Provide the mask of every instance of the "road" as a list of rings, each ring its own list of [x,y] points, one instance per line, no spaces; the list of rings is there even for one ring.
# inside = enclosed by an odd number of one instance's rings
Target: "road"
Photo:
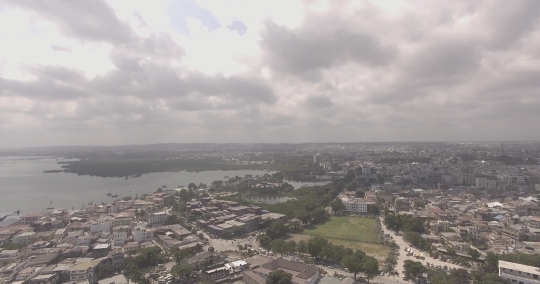
[[[426,252],[421,252],[425,255],[425,260],[419,260],[411,256],[407,256],[404,249],[411,246],[404,241],[403,237],[395,235],[393,231],[388,230],[384,224],[384,219],[381,215],[381,227],[383,230],[384,234],[389,234],[400,248],[398,258],[397,264],[395,269],[399,272],[400,277],[403,277],[403,265],[405,260],[420,261],[425,265],[429,262],[429,263],[437,265],[452,267],[457,269],[460,268],[465,268],[458,265],[449,263],[448,262],[444,262],[438,259],[431,258]]]

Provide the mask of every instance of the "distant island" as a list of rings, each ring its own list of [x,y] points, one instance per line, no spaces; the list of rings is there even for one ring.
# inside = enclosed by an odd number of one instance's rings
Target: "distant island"
[[[62,170],[47,170],[43,171],[43,173],[59,173],[64,171]]]

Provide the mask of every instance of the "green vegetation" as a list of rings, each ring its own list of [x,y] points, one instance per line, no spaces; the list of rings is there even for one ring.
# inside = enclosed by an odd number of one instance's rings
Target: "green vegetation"
[[[303,234],[314,236],[319,236],[334,239],[339,239],[356,241],[377,243],[378,237],[376,231],[376,220],[371,218],[344,216],[331,216],[328,221],[323,224],[315,225],[310,228],[306,228],[302,233]]]
[[[289,172],[319,170],[319,167],[310,164],[292,163],[278,163],[278,162],[263,164],[236,164],[220,159],[213,159],[205,158],[203,159],[106,159],[86,160],[62,162],[65,171],[82,175],[87,175],[105,177],[136,177],[145,174],[157,172],[166,172],[187,171],[191,172],[220,170],[268,170]]]
[[[280,269],[275,270],[269,273],[266,282],[266,284],[291,284],[292,282],[292,275]]]

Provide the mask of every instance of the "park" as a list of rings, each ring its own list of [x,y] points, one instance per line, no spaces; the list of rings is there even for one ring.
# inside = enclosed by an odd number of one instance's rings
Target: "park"
[[[296,241],[305,240],[317,236],[324,237],[330,242],[336,245],[342,245],[349,248],[355,249],[359,249],[373,256],[382,262],[391,249],[378,243],[377,228],[377,220],[372,218],[352,216],[331,216],[325,223],[321,224],[311,225],[305,228],[301,233],[293,234],[291,239]]]

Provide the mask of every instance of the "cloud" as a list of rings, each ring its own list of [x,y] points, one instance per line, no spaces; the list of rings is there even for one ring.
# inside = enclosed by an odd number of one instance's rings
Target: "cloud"
[[[108,41],[113,43],[117,43],[129,40],[133,38],[133,32],[128,24],[119,20],[110,6],[104,0],[83,0],[79,1],[55,0],[45,2],[37,0],[5,0],[9,4],[31,10],[40,16],[54,23],[67,35],[89,40],[100,41]]]
[[[305,1],[301,0],[248,2],[199,0],[179,1],[157,0],[150,5],[144,0],[132,0],[129,5],[115,1],[61,1],[1,0],[0,26],[13,28],[0,30],[0,38],[9,40],[0,45],[0,138],[0,147],[75,144],[107,145],[112,144],[174,142],[296,142],[410,140],[513,140],[540,139],[536,124],[540,119],[538,91],[540,87],[540,11],[537,1],[519,0],[505,8],[492,1],[474,2],[461,0],[436,3],[426,0],[365,1]]]
[[[278,25],[271,21],[267,22],[264,30],[261,35],[260,45],[264,52],[265,59],[275,71],[297,74],[314,70],[326,68],[353,62],[374,67],[388,64],[397,58],[399,53],[396,47],[382,43],[380,38],[366,31],[348,27],[346,23],[342,23],[331,15],[323,17],[308,17],[301,27],[297,29],[291,29]]]

